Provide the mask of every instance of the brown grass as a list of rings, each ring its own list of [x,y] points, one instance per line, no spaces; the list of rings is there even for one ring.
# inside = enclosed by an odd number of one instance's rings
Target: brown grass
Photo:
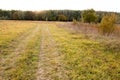
[[[116,36],[120,37],[120,24],[117,24],[114,32],[114,36]]]
[[[79,23],[75,25],[73,23],[69,22],[65,23],[61,23],[63,24],[59,23],[58,24],[59,27],[63,27],[70,30],[74,33],[80,33],[88,35],[100,36],[98,37],[102,36],[100,37],[106,37],[105,35],[101,35],[100,33],[99,24],[95,24],[83,23]],[[120,37],[120,24],[116,24],[116,27],[114,32],[108,36],[107,37],[110,37],[115,38],[113,37],[118,38]]]

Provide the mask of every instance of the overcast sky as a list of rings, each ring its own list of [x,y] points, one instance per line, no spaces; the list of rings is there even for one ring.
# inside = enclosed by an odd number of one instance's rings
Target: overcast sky
[[[109,11],[120,12],[120,0],[0,0],[0,9],[4,9],[9,10],[13,9],[16,10],[31,10],[35,11],[46,10],[52,9],[52,10],[56,9],[54,10],[63,9],[78,10],[90,9],[92,8],[98,11]]]

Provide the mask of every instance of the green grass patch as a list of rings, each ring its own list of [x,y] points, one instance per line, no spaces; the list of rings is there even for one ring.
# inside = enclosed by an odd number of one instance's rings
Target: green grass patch
[[[40,42],[41,38],[41,31],[40,31],[33,36],[35,37],[33,37],[29,40],[25,49],[23,50],[25,50],[24,53],[21,53],[17,60],[16,64],[13,66],[15,67],[13,67],[7,71],[6,72],[6,79],[15,80],[34,80],[36,79],[36,75],[37,67],[38,67],[37,65],[39,57],[40,45],[41,40]]]
[[[109,50],[106,51],[106,46],[103,44],[98,40],[93,40],[84,37],[84,34],[71,34],[71,32],[65,29],[56,27],[55,25],[51,25],[50,29],[57,43],[58,43],[59,49],[60,50],[62,55],[64,55],[64,59],[63,62],[67,71],[67,73],[69,80],[119,80],[120,78],[120,58],[116,58],[116,56],[116,54],[115,54]],[[119,55],[117,55],[118,56],[120,56],[120,54]],[[116,52],[119,53],[120,52]]]

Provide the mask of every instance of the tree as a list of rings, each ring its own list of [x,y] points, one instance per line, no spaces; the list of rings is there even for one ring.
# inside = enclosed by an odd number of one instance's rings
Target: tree
[[[112,12],[97,11],[96,13],[93,9],[91,9],[82,11],[78,10],[53,10],[37,11],[28,11],[12,10],[4,10],[0,9],[0,19],[3,20],[1,19],[5,19],[9,20],[7,19],[14,20],[35,20],[50,21],[73,21],[74,18],[76,21],[82,21],[92,23],[92,22],[96,22],[100,23],[104,15],[106,15],[112,13]],[[120,13],[114,13],[117,15],[118,19],[117,18],[117,23],[120,23]]]
[[[25,11],[24,14],[24,19],[27,20],[34,20],[35,15],[34,12],[30,11]]]
[[[87,9],[89,10],[85,10],[82,12],[82,16],[83,22],[91,23],[92,22],[96,22],[97,16],[96,17],[96,12],[92,9]]]
[[[105,15],[102,19],[101,23],[100,24],[100,29],[103,35],[110,35],[115,29],[115,23],[117,19],[117,16],[114,14],[108,14],[110,15]]]
[[[66,21],[67,19],[68,18],[64,15],[62,14],[58,16],[58,21]]]
[[[12,19],[15,20],[19,20],[19,17],[18,12],[14,12],[12,16]]]

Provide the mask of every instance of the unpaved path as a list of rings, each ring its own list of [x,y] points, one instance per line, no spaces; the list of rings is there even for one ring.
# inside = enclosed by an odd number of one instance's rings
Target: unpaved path
[[[37,80],[65,80],[64,71],[62,67],[61,61],[59,60],[61,60],[61,56],[60,56],[55,42],[53,37],[52,36],[52,35],[49,30],[49,26],[47,25],[43,25],[42,28],[42,35],[40,54],[39,59],[40,57],[39,62],[39,66],[38,66],[39,68],[37,74],[38,72]]]
[[[21,35],[20,41],[16,42],[15,45],[16,46],[12,51],[12,52],[5,57],[3,57],[0,61],[0,80],[9,80],[7,75],[8,75],[9,70],[14,69],[15,66],[16,68],[16,64],[20,57],[23,55],[26,48],[30,39],[31,39],[35,36],[35,32],[36,33],[41,29],[42,31],[41,36],[42,34],[41,38],[40,47],[41,47],[40,49],[39,60],[38,64],[37,77],[36,75],[37,80],[68,80],[65,74],[65,69],[64,71],[63,65],[61,59],[62,61],[62,56],[61,56],[55,41],[54,40],[54,39],[49,29],[50,27],[49,25],[44,23],[45,24],[41,24],[29,31],[25,34],[24,33],[22,37]]]

